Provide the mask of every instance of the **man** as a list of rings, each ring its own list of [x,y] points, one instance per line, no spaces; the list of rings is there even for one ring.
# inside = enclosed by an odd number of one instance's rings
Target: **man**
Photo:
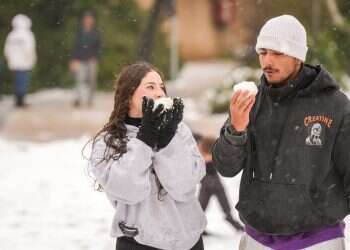
[[[344,250],[344,217],[349,214],[350,178],[350,101],[339,89],[335,81],[327,71],[320,66],[311,66],[304,63],[307,51],[306,33],[302,24],[294,16],[284,15],[269,19],[261,29],[257,41],[256,48],[263,73],[256,98],[246,92],[239,91],[232,96],[230,107],[230,116],[221,130],[220,136],[213,147],[213,164],[223,176],[231,177],[243,170],[240,188],[239,201],[236,207],[242,220],[246,226],[246,233],[242,238],[240,245],[241,250],[254,249],[300,249],[317,250],[321,249]]]
[[[215,141],[214,138],[208,137],[204,137],[195,134],[194,136],[197,142],[198,148],[203,157],[205,161],[206,167],[206,176],[202,179],[201,183],[201,187],[199,193],[199,201],[204,212],[206,210],[210,200],[211,196],[216,196],[220,206],[225,215],[225,219],[235,230],[239,231],[243,231],[243,227],[238,221],[234,219],[231,213],[231,208],[226,193],[225,189],[218,175],[216,170],[213,166],[212,159],[211,149]],[[208,235],[208,231],[204,231],[203,235]]]
[[[90,10],[84,13],[82,18],[82,22],[77,34],[74,48],[72,54],[72,58],[70,62],[70,68],[73,73],[75,77],[76,85],[76,96],[74,102],[74,106],[80,106],[83,102],[89,106],[92,106],[96,85],[98,60],[101,53],[101,40],[99,32],[95,29],[95,16]]]

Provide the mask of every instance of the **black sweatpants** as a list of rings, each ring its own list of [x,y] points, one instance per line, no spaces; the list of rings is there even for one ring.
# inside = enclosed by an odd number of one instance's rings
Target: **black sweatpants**
[[[225,220],[229,222],[236,230],[243,231],[243,226],[236,220],[235,220],[231,214],[231,208],[223,185],[218,175],[216,174],[212,175],[208,174],[202,179],[201,184],[201,188],[199,194],[199,201],[203,210],[204,211],[205,211],[208,205],[211,196],[216,196],[223,211],[225,215]]]
[[[226,216],[230,216],[231,214],[231,208],[223,185],[218,175],[208,175],[208,174],[202,179],[201,184],[201,186],[199,194],[199,201],[201,205],[203,210],[205,211],[208,205],[209,201],[212,196],[216,196],[223,211]]]
[[[157,248],[156,248],[140,244],[133,238],[127,237],[119,237],[118,239],[117,237],[116,250],[162,250]],[[195,245],[189,250],[204,250],[203,242],[201,237]]]

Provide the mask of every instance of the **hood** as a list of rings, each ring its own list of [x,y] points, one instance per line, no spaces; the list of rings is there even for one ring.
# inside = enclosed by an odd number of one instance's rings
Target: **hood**
[[[304,65],[304,67],[307,67],[312,69],[316,71],[318,73],[317,74],[314,80],[308,85],[306,87],[299,90],[299,95],[312,95],[316,93],[326,91],[339,89],[339,86],[336,81],[326,69],[319,65],[315,66],[308,65]]]
[[[266,78],[263,73],[261,79],[261,83],[258,89],[266,91],[274,100],[281,100],[287,97],[293,96],[293,93],[298,93],[299,96],[303,96],[312,95],[319,92],[326,91],[333,89],[340,89],[336,81],[329,72],[319,65],[315,66],[304,64],[300,72],[296,78],[289,81],[287,85],[281,87],[275,88],[271,87],[267,82]]]
[[[25,15],[21,14],[17,14],[12,20],[12,25],[14,29],[30,29],[32,24],[31,19]]]

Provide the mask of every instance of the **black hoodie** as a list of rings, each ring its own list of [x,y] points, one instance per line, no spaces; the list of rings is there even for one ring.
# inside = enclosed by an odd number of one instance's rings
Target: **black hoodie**
[[[348,99],[339,89],[335,81],[330,74],[319,66],[315,67],[304,65],[297,78],[281,88],[273,88],[269,86],[263,75],[255,104],[250,114],[250,123],[247,130],[247,134],[239,135],[232,134],[232,127],[228,119],[222,128],[220,136],[213,148],[213,159],[214,165],[222,176],[234,176],[243,169],[240,190],[239,201],[236,207],[243,222],[264,233],[286,235],[305,232],[335,223],[341,220],[349,213],[348,200],[350,193],[350,103]]]

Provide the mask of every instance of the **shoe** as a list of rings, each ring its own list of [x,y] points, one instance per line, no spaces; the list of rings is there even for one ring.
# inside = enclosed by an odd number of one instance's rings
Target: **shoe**
[[[74,108],[75,107],[79,107],[80,105],[80,101],[79,100],[75,100],[73,103]]]
[[[226,216],[225,220],[226,218],[226,222],[227,221],[238,231],[244,231],[244,227],[236,220],[231,216]]]
[[[209,231],[204,230],[202,234],[202,236],[209,236],[213,234],[208,232]]]
[[[16,108],[18,108],[25,109],[29,107],[29,104],[25,103],[17,104],[16,102],[16,106],[15,104]]]
[[[17,98],[15,104],[16,108],[27,108],[29,105],[25,102],[23,98]]]

